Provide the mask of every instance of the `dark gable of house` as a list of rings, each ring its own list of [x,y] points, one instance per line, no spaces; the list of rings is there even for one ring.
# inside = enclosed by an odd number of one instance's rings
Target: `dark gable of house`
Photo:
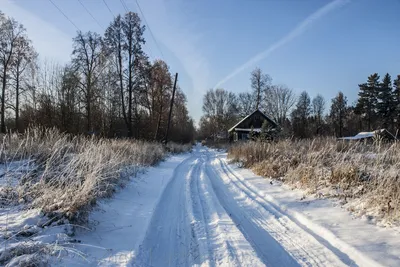
[[[254,112],[244,120],[235,127],[236,128],[250,129],[252,127],[258,129],[256,128],[261,128],[264,121],[267,120],[270,125],[272,126],[276,126],[276,124],[262,113],[258,110]]]
[[[251,114],[247,116],[243,119],[240,121],[230,129],[229,130],[230,135],[231,135],[233,140],[235,141],[240,140],[246,140],[249,138],[249,134],[252,128],[254,132],[255,133],[259,133],[265,120],[266,122],[267,120],[267,128],[275,128],[278,126],[275,122],[260,111],[256,110]]]

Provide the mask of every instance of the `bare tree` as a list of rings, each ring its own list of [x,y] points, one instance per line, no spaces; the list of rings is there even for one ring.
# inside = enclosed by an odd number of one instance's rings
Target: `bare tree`
[[[312,101],[312,106],[313,114],[315,118],[316,124],[316,133],[317,135],[320,134],[323,118],[323,114],[325,109],[325,100],[322,95],[318,94]]]
[[[20,100],[20,95],[26,90],[27,84],[24,84],[24,74],[29,65],[29,64],[33,64],[37,57],[37,54],[31,44],[31,41],[25,36],[20,36],[17,40],[15,45],[14,56],[12,61],[11,78],[12,78],[15,91],[13,92],[15,95],[15,106],[11,105],[15,112],[15,127],[17,131],[21,131],[19,124]]]
[[[161,135],[160,130],[163,117],[167,115],[166,108],[168,104],[170,98],[172,87],[172,80],[168,65],[162,60],[157,60],[153,65],[151,77],[152,77],[152,84],[153,92],[154,96],[152,96],[153,102],[153,116],[157,115],[157,119],[155,131],[154,135],[154,139],[157,140]]]
[[[66,132],[79,133],[78,124],[78,111],[77,113],[78,96],[76,88],[79,88],[79,78],[76,72],[72,67],[67,65],[62,69],[61,74],[61,84],[57,91],[58,104],[60,116],[60,120],[59,121],[61,130]]]
[[[78,35],[73,39],[74,43],[73,58],[72,60],[73,64],[80,75],[80,89],[82,102],[84,103],[86,116],[86,126],[87,132],[93,131],[92,126],[92,106],[98,96],[96,90],[96,84],[101,74],[101,69],[103,62],[104,56],[101,36],[97,33],[91,32],[83,33],[78,31]]]
[[[253,95],[255,103],[255,108],[257,109],[261,108],[262,103],[262,95],[267,89],[270,85],[272,80],[270,76],[267,74],[263,74],[260,68],[257,68],[252,71],[251,76],[251,87],[253,91]]]
[[[247,92],[243,93],[239,93],[238,98],[238,111],[240,116],[243,117],[247,116],[248,115],[255,110],[255,105],[253,95],[250,93]]]
[[[8,78],[10,74],[10,70],[12,66],[15,53],[16,47],[21,37],[25,36],[26,31],[24,27],[19,23],[13,19],[5,16],[4,14],[0,13],[0,65],[1,91],[1,105],[0,109],[1,115],[1,132],[4,133],[6,132],[5,120],[6,102],[6,88],[8,84]]]
[[[265,109],[266,113],[274,118],[274,120],[280,124],[284,123],[288,116],[290,111],[296,102],[296,97],[292,89],[289,88],[285,85],[271,85],[265,92],[264,99],[265,105]]]
[[[137,109],[135,103],[137,103],[137,92],[134,92],[136,80],[141,78],[140,69],[138,66],[143,55],[142,46],[145,42],[143,35],[145,27],[141,25],[141,21],[138,15],[132,12],[128,12],[123,18],[119,14],[106,30],[105,37],[105,42],[108,48],[108,50],[113,56],[115,61],[122,101],[122,111],[128,132],[128,137],[133,137],[133,112],[137,113]]]
[[[235,94],[227,91],[223,89],[215,89],[217,90],[210,89],[206,94],[203,99],[203,110],[205,118],[202,122],[207,122],[213,125],[209,128],[213,130],[209,135],[214,135],[220,132],[226,131],[236,121],[238,113],[238,109],[237,98]]]
[[[18,131],[22,131],[29,125],[39,125],[45,127],[56,127],[64,132],[77,133],[91,132],[105,136],[125,136],[159,140],[164,136],[168,114],[167,107],[171,99],[172,80],[167,62],[159,60],[151,63],[141,47],[145,42],[143,35],[144,29],[137,14],[130,12],[122,16],[117,16],[107,29],[104,40],[99,34],[92,32],[78,32],[73,41],[72,61],[63,67],[47,61],[40,64],[32,45],[22,25],[0,12],[0,107],[1,119],[0,131],[5,132],[15,112],[15,126]],[[183,142],[192,140],[195,131],[193,122],[188,113],[185,94],[178,87],[171,122],[171,140]]]

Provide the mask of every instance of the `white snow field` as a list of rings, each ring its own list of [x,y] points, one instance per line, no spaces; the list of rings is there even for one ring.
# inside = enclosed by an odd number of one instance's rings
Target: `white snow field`
[[[190,154],[174,156],[143,174],[139,182],[135,181],[115,195],[113,199],[101,202],[98,210],[91,215],[91,221],[96,223],[93,231],[80,233],[75,237],[82,241],[80,248],[87,256],[83,258],[71,257],[58,263],[62,265],[101,266],[257,266],[400,266],[400,237],[398,232],[393,229],[380,228],[364,220],[353,218],[351,214],[328,200],[302,199],[302,192],[290,189],[277,183],[255,175],[250,171],[227,164],[226,154],[197,145]]]

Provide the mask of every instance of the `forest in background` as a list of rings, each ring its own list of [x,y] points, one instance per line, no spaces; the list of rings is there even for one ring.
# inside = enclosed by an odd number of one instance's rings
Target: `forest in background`
[[[25,28],[17,21],[0,12],[0,129],[3,134],[8,131],[22,132],[30,126],[55,127],[64,133],[79,134],[93,134],[105,137],[125,137],[149,140],[161,141],[165,138],[168,121],[169,106],[171,101],[174,79],[167,62],[158,59],[151,62],[143,49],[145,42],[144,35],[145,27],[136,13],[132,12],[116,16],[102,35],[95,32],[78,32],[72,41],[73,50],[70,63],[63,65],[40,59]],[[203,115],[200,120],[197,135],[198,139],[212,138],[225,132],[239,120],[258,108],[277,122],[284,137],[311,138],[315,136],[347,136],[384,127],[396,135],[400,125],[400,74],[393,80],[388,73],[381,78],[377,73],[371,74],[364,83],[358,85],[359,94],[356,103],[348,103],[347,97],[341,92],[328,102],[320,93],[312,99],[305,90],[297,96],[291,88],[281,84],[273,84],[270,76],[257,67],[251,72],[250,84],[251,90],[237,94],[224,89],[209,89],[203,99]],[[196,133],[194,122],[188,113],[186,96],[178,85],[175,97],[169,137],[172,141],[185,143],[194,140]]]
[[[259,68],[255,68],[251,73],[250,83],[251,91],[244,92],[237,94],[224,89],[212,89],[207,91],[203,98],[203,110],[204,114],[200,120],[199,134],[200,138],[215,138],[230,128],[239,120],[247,115],[251,114],[254,110],[259,109],[278,123],[283,137],[308,138],[319,136],[334,136],[338,137],[354,135],[362,131],[369,131],[384,128],[397,135],[400,128],[400,74],[394,81],[388,73],[382,78],[376,73],[370,75],[365,82],[358,85],[358,99],[354,104],[350,104],[343,92],[339,91],[334,98],[328,101],[319,93],[312,99],[305,90],[297,96],[293,90],[285,85],[273,84],[271,76],[265,73]]]
[[[72,42],[73,50],[70,63],[63,65],[44,60],[40,60],[24,26],[0,11],[0,119],[0,127],[2,134],[11,131],[22,132],[30,126],[55,127],[64,133],[79,134],[92,134],[105,137],[125,137],[148,140],[161,141],[165,138],[168,121],[168,116],[174,80],[167,62],[158,59],[151,62],[143,49],[145,42],[144,35],[145,27],[136,13],[132,12],[116,16],[103,33],[78,31]],[[182,143],[192,141],[195,133],[194,123],[188,113],[186,96],[178,85],[176,91],[169,135],[169,140]]]

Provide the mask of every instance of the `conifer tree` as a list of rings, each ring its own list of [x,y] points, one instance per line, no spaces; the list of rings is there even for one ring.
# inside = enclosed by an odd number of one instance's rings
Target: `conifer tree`
[[[344,124],[347,113],[347,97],[341,92],[340,91],[336,97],[332,99],[332,102],[329,116],[332,122],[334,130],[336,136],[342,137],[343,136],[343,132]]]
[[[392,85],[391,76],[387,73],[384,77],[378,89],[377,96],[377,111],[379,118],[380,124],[382,128],[387,128],[392,126],[394,107],[392,89]]]
[[[292,119],[292,125],[295,136],[303,138],[307,137],[308,133],[308,121],[312,110],[311,107],[311,101],[310,97],[306,91],[303,91],[300,95],[296,104],[296,106],[291,115]]]
[[[262,141],[266,141],[268,136],[268,124],[267,120],[264,120],[264,121],[261,127],[260,140]]]
[[[251,128],[249,135],[249,140],[255,140],[255,137],[254,128],[252,125]]]
[[[362,84],[358,85],[360,90],[358,94],[359,96],[358,101],[356,107],[356,112],[362,116],[367,126],[367,130],[371,130],[373,125],[376,118],[377,110],[376,112],[377,106],[377,93],[380,87],[379,76],[376,72],[368,77],[367,83]]]

